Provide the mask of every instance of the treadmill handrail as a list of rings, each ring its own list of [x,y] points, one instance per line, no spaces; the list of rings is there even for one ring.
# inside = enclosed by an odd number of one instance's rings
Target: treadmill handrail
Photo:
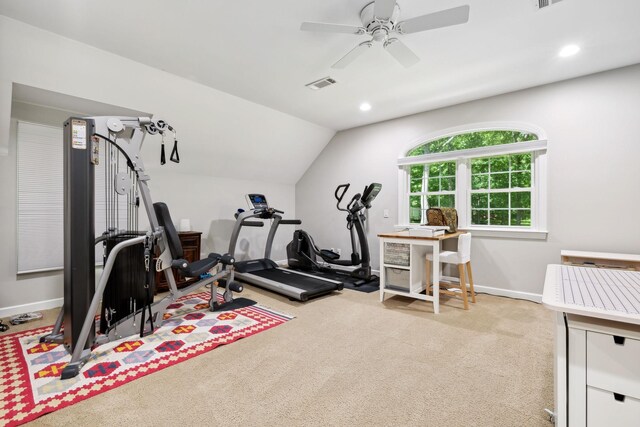
[[[247,219],[256,217],[260,215],[260,213],[256,213],[252,211],[246,211],[238,213],[236,220],[230,239],[228,252],[231,256],[235,258],[235,251],[239,234],[245,220]]]
[[[264,223],[260,221],[251,221],[245,220],[244,222],[243,220],[242,226],[255,227],[263,227],[264,225]]]
[[[302,221],[298,219],[282,219],[280,222],[281,225],[301,225],[302,223]]]
[[[273,242],[278,227],[281,223],[287,225],[300,225],[301,221],[296,219],[284,220],[280,214],[285,212],[270,207],[269,210],[261,209],[246,211],[238,213],[232,234],[230,240],[228,253],[233,257],[235,257],[235,251],[242,226],[249,226],[260,227],[265,224],[261,221],[248,221],[252,218],[269,219],[273,220],[270,228],[265,247],[265,258],[270,260]],[[266,212],[270,215],[266,218],[263,216]]]

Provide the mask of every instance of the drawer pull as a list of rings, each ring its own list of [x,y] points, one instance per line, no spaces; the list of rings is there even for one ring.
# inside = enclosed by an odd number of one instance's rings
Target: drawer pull
[[[613,337],[615,344],[620,345],[624,345],[625,341],[625,337],[620,336],[616,336],[614,335]]]
[[[614,395],[614,399],[619,402],[624,402],[625,400],[625,395],[617,393],[614,392],[613,395]]]

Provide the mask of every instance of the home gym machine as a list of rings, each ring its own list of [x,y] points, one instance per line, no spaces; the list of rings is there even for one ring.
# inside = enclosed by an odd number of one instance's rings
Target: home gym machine
[[[339,206],[351,184],[340,184],[336,189],[334,195],[337,201],[337,210],[347,212],[347,228],[350,233],[352,251],[350,259],[340,259],[340,255],[331,250],[318,248],[309,234],[303,230],[296,230],[293,235],[293,239],[287,246],[287,252],[289,268],[306,271],[314,272],[321,276],[343,281],[356,287],[378,279],[371,274],[370,255],[368,241],[364,228],[366,218],[364,211],[368,210],[381,189],[382,185],[378,183],[373,183],[365,187],[362,194],[358,193],[353,196],[345,209]],[[357,267],[351,271],[332,267],[330,264],[345,267]],[[321,257],[325,264],[318,262],[316,256]],[[357,231],[358,242],[357,243],[355,235]],[[361,256],[358,250],[358,243],[361,251]]]
[[[242,286],[234,281],[233,256],[210,253],[207,258],[190,263],[184,260],[179,238],[165,203],[152,203],[148,185],[149,177],[145,172],[141,152],[144,136],[173,131],[177,161],[177,148],[174,129],[162,120],[153,121],[149,118],[117,117],[72,117],[64,125],[64,303],[51,334],[41,338],[41,342],[62,343],[73,356],[62,372],[61,379],[77,376],[94,346],[138,334],[142,337],[152,333],[162,324],[167,305],[203,286],[209,285],[211,289],[210,310],[218,309],[217,286],[224,286],[223,305],[250,305],[256,302],[242,299],[233,300],[233,291],[242,292]],[[170,288],[169,296],[153,302],[154,275],[156,271],[163,271]],[[104,190],[104,208],[106,231],[96,239],[96,191],[101,197]],[[102,242],[104,249],[104,266],[96,287],[95,268],[95,245]],[[186,277],[199,279],[178,291],[171,267],[175,268]],[[141,201],[144,206],[149,224],[149,232],[138,231],[138,209]],[[97,187],[95,170],[102,161],[104,172],[104,189]],[[95,317],[101,302],[99,334],[96,334]]]
[[[265,224],[261,221],[251,221],[250,218],[257,218],[261,220],[272,220],[266,243],[264,258],[244,261],[237,261],[235,265],[236,277],[251,284],[261,287],[286,296],[295,300],[306,301],[311,298],[331,293],[337,290],[342,290],[343,286],[340,281],[315,277],[309,274],[281,268],[270,258],[274,238],[279,225],[298,225],[302,222],[296,219],[286,220],[281,217],[284,212],[270,207],[264,195],[258,194],[247,194],[246,199],[249,206],[249,211],[239,210],[235,213],[236,221],[230,241],[229,254],[234,255],[238,237],[243,226],[261,227]]]

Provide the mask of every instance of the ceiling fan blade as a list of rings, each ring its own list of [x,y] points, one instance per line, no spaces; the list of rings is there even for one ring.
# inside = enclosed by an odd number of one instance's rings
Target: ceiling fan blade
[[[397,27],[397,31],[402,34],[406,34],[435,29],[444,27],[466,23],[469,19],[469,5],[461,6],[437,12],[416,17],[398,23]]]
[[[396,4],[396,0],[375,0],[374,13],[375,17],[383,20],[387,20],[391,18],[393,14]]]
[[[357,58],[370,48],[373,44],[370,40],[362,43],[357,46],[344,56],[338,61],[331,66],[331,68],[338,69],[342,69],[350,64]]]
[[[384,43],[384,48],[402,65],[406,68],[408,68],[416,64],[420,59],[416,54],[397,38],[392,38]]]
[[[335,33],[360,34],[364,34],[365,31],[364,28],[355,26],[338,24],[319,23],[311,22],[303,22],[300,28],[303,31],[328,32]]]

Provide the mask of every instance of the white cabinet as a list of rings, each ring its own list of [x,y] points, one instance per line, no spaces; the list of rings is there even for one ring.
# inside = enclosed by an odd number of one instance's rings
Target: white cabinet
[[[640,427],[640,271],[569,266],[551,265],[547,268],[542,303],[556,312],[555,355],[555,405],[556,425],[560,427],[591,427],[595,426],[616,427]],[[588,258],[582,253],[581,258]]]
[[[566,400],[568,404],[568,420],[558,420],[557,425],[573,427],[594,426],[617,427],[640,427],[640,327],[633,325],[569,314],[565,318],[567,329],[568,357],[566,382],[559,381],[555,386],[559,388],[566,387]]]
[[[380,242],[380,301],[384,302],[385,294],[400,295],[433,302],[434,314],[439,313],[439,300],[440,266],[439,261],[440,245],[443,240],[456,238],[465,232],[459,232],[432,237],[422,236],[416,236],[404,233],[379,234]],[[431,254],[433,259],[433,265],[438,267],[431,269],[433,289],[433,295],[428,295],[426,291],[426,277],[425,266],[427,253]]]

